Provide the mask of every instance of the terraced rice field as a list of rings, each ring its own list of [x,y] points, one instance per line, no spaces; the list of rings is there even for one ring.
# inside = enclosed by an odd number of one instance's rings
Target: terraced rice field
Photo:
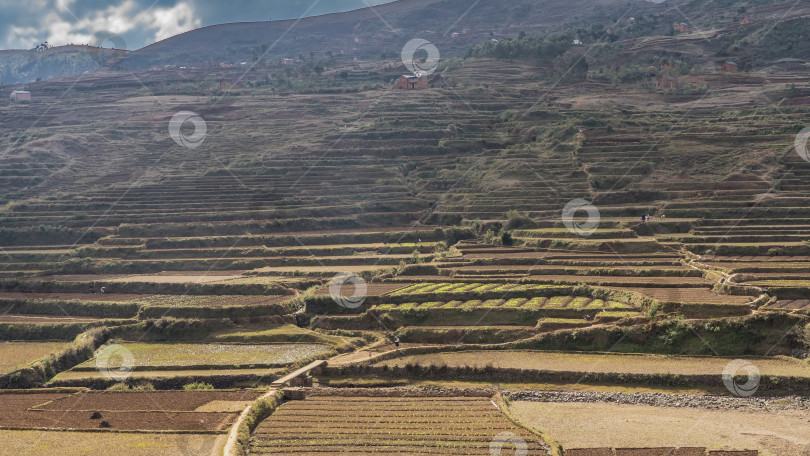
[[[282,366],[306,358],[327,353],[329,349],[327,345],[313,344],[220,344],[146,343],[119,342],[123,347],[131,353],[133,366],[139,370],[144,369],[169,367],[186,368],[196,366],[247,367],[271,367]],[[124,360],[115,354],[121,349],[108,344],[97,353],[97,358],[109,357],[111,363],[120,363]],[[92,358],[73,369],[79,371],[97,370],[96,358]],[[119,365],[110,365],[109,368],[115,368]]]
[[[510,408],[516,419],[524,425],[533,426],[541,430],[567,448],[593,448],[616,447],[630,448],[653,447],[705,447],[711,450],[734,450],[747,449],[758,450],[762,456],[774,456],[801,455],[810,443],[810,423],[806,418],[807,411],[792,410],[748,412],[744,411],[662,407],[638,405],[600,403],[559,403],[516,401],[511,403]]]
[[[67,347],[70,343],[62,342],[36,342],[32,341],[20,342],[16,342],[0,341],[0,374],[6,373],[26,366],[31,363],[54,353],[58,352]]]
[[[810,300],[806,299],[797,299],[795,300],[780,300],[773,304],[768,307],[770,309],[774,309],[790,311],[799,310],[810,310]]]
[[[607,287],[613,289],[638,292],[664,302],[669,302],[693,304],[722,304],[745,305],[750,303],[757,298],[754,296],[732,295],[720,294],[709,289],[697,288],[662,288],[640,287]]]
[[[284,302],[292,299],[292,296],[271,296],[229,295],[166,295],[159,295],[136,300],[138,302],[148,305],[171,306],[202,306],[211,307],[234,306],[246,306],[275,304]]]
[[[20,324],[21,323],[43,324],[52,323],[89,323],[101,320],[98,318],[91,317],[49,316],[24,315],[5,314],[7,315],[0,315],[0,323]]]
[[[521,351],[488,350],[486,351],[464,351],[406,356],[380,362],[379,366],[405,366],[409,364],[431,365],[455,367],[471,366],[484,367],[490,365],[497,368],[507,368],[590,373],[662,374],[681,375],[716,375],[720,377],[725,366],[735,358],[705,357],[693,357],[635,354],[568,353],[558,352]],[[810,364],[792,358],[781,357],[777,358],[756,358],[748,360],[757,367],[763,375],[810,377]]]
[[[217,379],[227,380],[236,377],[243,377],[256,378],[275,374],[281,369],[257,368],[199,368],[195,366],[190,369],[164,367],[156,370],[150,370],[146,368],[139,368],[133,371],[128,378],[147,381],[160,379],[183,378],[200,379],[205,382],[210,382]],[[71,386],[84,385],[95,380],[107,380],[105,373],[98,370],[80,370],[73,368],[56,375],[48,384],[54,386]]]
[[[444,455],[490,455],[490,443],[499,434],[508,431],[525,442],[527,452],[522,454],[533,456],[544,454],[539,437],[513,424],[486,397],[367,397],[308,396],[305,400],[295,400],[284,403],[267,419],[258,426],[251,441],[250,454],[292,454],[308,456],[328,453],[332,454],[349,453],[359,455],[406,455],[410,456],[431,454]],[[506,443],[503,448],[504,453],[515,450],[513,444]]]
[[[402,288],[390,293],[391,296],[402,296],[406,295],[431,293],[438,294],[466,293],[495,292],[530,292],[534,290],[545,290],[550,288],[548,286],[538,285],[528,285],[504,283],[479,283],[475,282],[471,283],[457,282],[452,283],[442,282],[437,283],[420,283]]]
[[[413,284],[401,283],[367,283],[366,288],[366,296],[380,296],[392,293],[409,287]],[[324,295],[329,294],[329,289],[327,285],[315,291],[315,294],[320,294]],[[351,272],[350,270],[345,272]]]
[[[392,71],[376,60],[345,67],[355,91],[319,85],[320,73],[308,89],[254,87],[249,94],[230,93],[221,105],[205,95],[132,96],[132,90],[168,92],[211,76],[209,70],[100,74],[35,83],[37,102],[24,107],[0,106],[0,143],[14,152],[0,161],[0,225],[4,241],[0,262],[0,301],[3,327],[44,339],[41,323],[63,323],[65,312],[86,318],[156,320],[164,317],[204,319],[212,325],[278,324],[280,311],[288,323],[297,309],[275,306],[313,287],[322,289],[306,303],[328,302],[326,282],[338,272],[355,272],[371,280],[368,296],[375,312],[351,314],[335,305],[322,317],[345,341],[374,340],[395,333],[453,344],[471,337],[517,339],[556,329],[572,348],[609,332],[649,337],[655,318],[708,319],[757,313],[749,303],[766,289],[777,297],[772,320],[746,321],[761,339],[731,340],[722,352],[804,353],[795,331],[781,339],[784,313],[807,308],[810,166],[789,148],[795,128],[806,123],[809,111],[801,104],[778,110],[766,102],[806,94],[806,75],[707,75],[698,65],[687,77],[712,88],[702,98],[650,92],[645,82],[561,81],[548,95],[537,89],[546,72],[532,59],[477,59],[441,71],[442,79],[466,81],[462,85],[399,93],[378,86]],[[251,454],[491,455],[490,443],[498,432],[511,432],[528,442],[530,455],[543,453],[538,438],[506,419],[488,398],[379,397],[370,393],[356,397],[316,396],[285,403],[255,431]],[[222,432],[231,425],[243,400],[201,401],[195,395],[157,394],[53,396],[0,394],[0,425],[96,430],[90,407],[102,407],[114,430],[177,430]],[[264,344],[280,334],[253,328],[227,336],[212,328],[205,343],[125,343],[135,365],[134,377],[261,375],[310,356],[325,355],[338,343]],[[716,380],[730,358],[518,351],[473,351],[402,357],[377,365],[432,364],[560,371],[710,376]],[[614,446],[648,446],[677,432],[677,446],[703,444],[689,433],[704,423],[700,416],[636,409],[586,409],[568,418],[563,410],[539,411],[541,430],[560,428],[562,437],[594,437],[582,444],[606,445],[613,436],[628,437]],[[708,417],[707,440],[773,438],[755,444],[782,451],[780,438],[797,444],[807,437],[806,423],[787,418],[801,433],[788,434],[743,415],[716,416],[717,422],[752,423],[754,437],[732,423],[726,435]],[[203,154],[174,146],[165,134],[165,112],[194,109],[214,124]],[[629,64],[638,49],[669,55],[680,38],[643,36],[587,55],[594,76],[607,52]],[[565,228],[559,213],[569,200],[593,198],[601,214],[599,228],[586,237]],[[594,285],[634,291],[670,305],[664,311],[591,297]],[[479,5],[496,11],[481,30],[516,34],[522,17],[506,2],[485,1]],[[750,360],[766,375],[809,376],[807,363],[775,357]],[[54,382],[104,378],[93,359],[55,377]],[[530,228],[510,230],[515,246],[497,245],[511,209],[526,214]],[[664,347],[658,338],[649,348],[690,353],[714,349],[685,331],[673,330],[673,341],[685,333],[695,343]],[[426,9],[465,3],[427,1],[401,18],[447,19]],[[138,445],[152,454],[176,453],[169,443],[146,433]],[[573,10],[585,22],[590,14],[562,3],[545,15],[559,26]],[[19,433],[44,453],[69,454],[74,448],[46,447],[49,436]],[[365,20],[351,24],[367,45],[380,43]],[[92,454],[100,444],[95,433],[82,442],[67,434],[65,440]],[[778,17],[764,2],[746,2],[757,19]],[[690,42],[689,65],[718,49],[700,49],[699,37]],[[647,28],[616,25],[619,40]],[[467,51],[478,30],[469,37],[442,54]],[[105,455],[138,442],[121,438],[106,448]],[[745,27],[721,38],[744,43]],[[355,362],[373,352],[368,347],[343,358]],[[757,66],[770,63],[754,49],[750,61]],[[108,287],[104,295],[86,293],[90,285]],[[599,19],[613,15],[608,4],[600,6]],[[621,318],[630,328],[604,327]],[[13,299],[24,309],[11,316]],[[750,103],[745,93],[765,95]],[[707,2],[690,2],[692,12]],[[155,163],[142,177],[143,163]],[[393,21],[399,31],[412,26]]]

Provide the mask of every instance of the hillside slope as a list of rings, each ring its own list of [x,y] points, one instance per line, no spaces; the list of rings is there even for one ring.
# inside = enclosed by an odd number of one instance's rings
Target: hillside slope
[[[525,2],[508,2],[501,0],[484,0],[472,3],[465,0],[401,0],[371,8],[296,20],[215,25],[191,31],[151,45],[132,53],[120,65],[129,69],[168,64],[177,65],[247,61],[266,50],[265,59],[296,58],[300,55],[309,56],[310,50],[320,56],[330,52],[335,55],[345,55],[346,59],[379,57],[383,52],[398,54],[405,42],[415,37],[431,40],[448,56],[463,54],[470,46],[492,36],[498,37],[517,34],[520,29],[530,33],[549,33],[592,21],[606,19],[606,11],[610,11],[614,19],[663,12],[667,7],[644,0],[621,1],[617,0],[549,0]],[[459,33],[459,37],[451,38],[451,32]],[[468,34],[461,34],[467,28]]]

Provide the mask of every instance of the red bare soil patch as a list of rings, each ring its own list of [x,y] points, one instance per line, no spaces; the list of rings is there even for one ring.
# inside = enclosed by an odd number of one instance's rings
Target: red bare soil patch
[[[781,300],[770,306],[768,308],[787,310],[795,310],[810,309],[810,300],[806,299],[798,299],[796,300]]]
[[[148,297],[153,295],[135,294],[128,294],[98,293],[94,294],[86,293],[69,293],[65,292],[55,293],[34,293],[12,292],[0,292],[0,299],[57,300],[97,301],[100,302],[114,302],[129,301]]]
[[[616,456],[668,456],[673,454],[675,448],[625,448],[621,449],[616,449]]]
[[[239,413],[217,412],[188,412],[212,400],[227,400],[248,401],[258,396],[254,392],[184,392],[134,391],[130,392],[109,392],[66,394],[22,394],[16,393],[0,394],[0,428],[13,429],[97,429],[101,421],[107,421],[114,430],[195,430],[226,430],[235,420]],[[104,418],[91,420],[94,405]],[[152,411],[129,411],[138,408]],[[58,406],[62,409],[49,409]],[[108,411],[115,408],[119,411]],[[175,411],[171,408],[185,411]]]
[[[259,397],[261,393],[249,391],[91,391],[61,398],[35,408],[39,410],[81,411],[85,410],[138,411],[154,410],[161,411],[191,411],[211,401],[252,401]]]
[[[111,429],[128,430],[163,431],[165,430],[184,431],[226,430],[236,419],[239,414],[220,412],[192,413],[168,412],[159,411],[153,412],[102,412],[103,419],[91,419],[92,412],[36,411],[38,412],[25,411],[10,419],[4,418],[0,419],[0,428],[25,429],[97,429],[102,420],[109,423]]]
[[[44,316],[22,315],[13,315],[9,314],[0,316],[0,323],[32,323],[36,324],[55,323],[86,323],[100,320],[99,318],[87,317],[74,317]]]
[[[565,456],[613,456],[613,451],[609,448],[590,448],[588,449],[570,449],[565,451]]]

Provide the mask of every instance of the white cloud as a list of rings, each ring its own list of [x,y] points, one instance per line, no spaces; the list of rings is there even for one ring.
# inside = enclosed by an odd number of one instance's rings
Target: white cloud
[[[36,44],[40,42],[41,37],[38,29],[34,27],[11,26],[9,29],[6,40],[9,49],[27,49],[31,48]]]
[[[155,41],[159,41],[184,32],[200,27],[202,21],[198,18],[194,18],[194,12],[192,8],[188,3],[182,2],[171,8],[156,9],[143,15],[143,22],[147,23],[157,28],[155,35]]]
[[[80,20],[75,24],[75,28],[89,31],[94,34],[98,32],[109,32],[115,34],[122,34],[131,31],[136,25],[133,21],[138,5],[132,0],[126,0],[118,6],[110,6],[105,10],[96,12],[94,16]]]
[[[73,23],[62,18],[53,11],[45,16],[45,25],[47,29],[47,34],[46,41],[53,45],[74,44],[88,44],[92,43],[92,34],[87,32],[83,27],[78,27]]]
[[[75,1],[76,0],[56,0],[56,6],[59,11],[65,12],[69,12],[71,7]]]
[[[76,0],[34,0],[26,5],[26,10],[32,13],[25,15],[26,24],[10,25],[5,40],[5,46],[16,48],[30,48],[36,43],[47,40],[51,45],[79,44],[96,44],[96,36],[101,33],[118,35],[136,42],[128,43],[127,48],[131,49],[139,47],[146,42],[161,40],[200,27],[202,22],[200,18],[195,17],[194,10],[187,1],[182,1],[171,7],[158,8],[154,7],[147,9],[148,4],[143,5],[134,0],[124,0],[77,18],[71,9]]]

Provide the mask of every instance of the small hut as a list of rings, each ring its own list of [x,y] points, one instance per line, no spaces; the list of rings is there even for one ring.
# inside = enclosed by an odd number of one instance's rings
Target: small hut
[[[724,61],[721,65],[721,72],[726,73],[734,73],[738,71],[738,66],[735,62],[729,61]]]
[[[395,87],[397,89],[408,90],[425,89],[429,88],[428,77],[425,75],[402,75],[397,81]]]
[[[13,91],[10,95],[10,100],[18,102],[31,102],[32,100],[31,92],[27,91]]]

